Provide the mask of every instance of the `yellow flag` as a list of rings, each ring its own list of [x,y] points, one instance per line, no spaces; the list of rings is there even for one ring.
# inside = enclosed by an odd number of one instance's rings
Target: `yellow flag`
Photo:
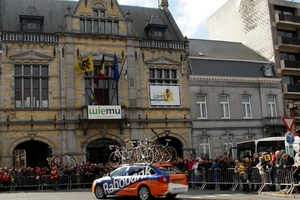
[[[74,69],[76,74],[81,74],[85,72],[93,71],[94,69],[93,61],[92,56],[92,55],[91,53],[88,57],[75,64],[74,65]]]

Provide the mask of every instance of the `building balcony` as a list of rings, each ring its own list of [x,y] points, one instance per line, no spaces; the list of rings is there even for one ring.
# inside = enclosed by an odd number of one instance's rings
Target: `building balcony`
[[[3,41],[20,42],[38,42],[53,43],[57,43],[59,39],[60,38],[56,35],[52,34],[46,34],[40,33],[42,34],[36,33],[25,33],[7,32],[3,32],[1,35]]]
[[[295,52],[298,53],[300,49],[300,39],[298,38],[285,37],[279,36],[278,39],[278,43],[279,51],[291,52]]]
[[[300,85],[294,84],[284,84],[283,91],[284,94],[295,94],[299,95],[300,98]]]
[[[283,126],[284,124],[281,119],[281,117],[267,117],[263,118],[263,124],[266,126]]]
[[[164,41],[160,41],[140,40],[139,42],[139,46],[142,48],[149,48],[166,49],[183,50],[185,49],[185,43],[183,42],[176,42]]]
[[[281,70],[295,71],[299,71],[300,73],[300,61],[295,61],[285,60],[281,60],[280,63]]]
[[[289,116],[291,117],[300,118],[300,109],[292,108],[290,108],[289,111]]]
[[[294,28],[295,30],[300,27],[300,17],[298,16],[291,15],[287,15],[276,13],[275,15],[275,19],[276,27],[279,28],[290,28],[288,29]]]

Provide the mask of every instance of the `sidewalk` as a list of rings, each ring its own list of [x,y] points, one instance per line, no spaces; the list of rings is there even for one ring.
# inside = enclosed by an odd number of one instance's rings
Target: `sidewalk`
[[[238,190],[234,191],[230,190],[212,190],[204,189],[204,190],[189,188],[189,189],[187,193],[187,194],[194,195],[210,195],[227,194],[243,194],[248,195],[246,194],[253,195],[263,195],[280,197],[289,198],[295,198],[300,199],[300,193],[298,194],[296,193],[288,195],[282,193],[281,194],[279,190],[274,192],[272,191],[263,191],[259,194],[256,192],[245,193],[245,192]]]

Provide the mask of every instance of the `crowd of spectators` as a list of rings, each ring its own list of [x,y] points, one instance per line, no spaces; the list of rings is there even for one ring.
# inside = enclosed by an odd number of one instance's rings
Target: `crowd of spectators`
[[[243,156],[240,161],[225,153],[222,155],[215,155],[214,158],[210,158],[204,153],[202,157],[198,157],[194,154],[184,158],[177,158],[173,163],[173,165],[185,172],[188,178],[190,188],[201,188],[203,181],[208,179],[205,172],[212,171],[213,175],[214,184],[207,184],[206,189],[227,190],[232,188],[232,184],[227,184],[234,180],[226,180],[222,173],[227,173],[229,168],[234,173],[231,177],[236,181],[241,182],[242,190],[246,192],[256,191],[260,188],[261,184],[247,184],[253,177],[252,168],[257,168],[261,177],[262,182],[272,183],[265,189],[273,191],[276,190],[275,184],[279,181],[275,180],[278,174],[283,173],[282,169],[293,169],[293,178],[297,185],[300,180],[300,148],[294,157],[289,156],[284,150],[274,152],[262,153],[254,153],[253,156]],[[0,168],[0,190],[9,190],[13,187],[17,190],[22,190],[37,189],[37,186],[47,187],[51,182],[49,178],[50,174],[51,168],[46,166],[42,167],[22,167],[19,168],[9,167]],[[71,183],[74,188],[79,188],[90,187],[94,179],[104,176],[109,172],[115,169],[108,164],[101,163],[97,164],[88,162],[86,163],[82,162],[75,167],[66,165],[66,166],[61,165],[57,166],[60,187],[66,187]],[[280,185],[280,191],[286,190],[286,185]]]
[[[0,190],[11,190],[12,186],[17,190],[24,190],[37,189],[38,186],[48,187],[49,184],[51,184],[50,178],[50,173],[51,169],[49,166],[39,167],[29,167],[31,166],[25,167],[23,166],[19,168],[11,167],[6,167],[0,168]],[[97,163],[83,162],[74,167],[66,165],[67,166],[59,165],[57,167],[60,187],[66,187],[71,182],[74,187],[79,188],[89,187],[92,183],[94,179],[104,176],[114,169],[107,163],[105,164],[101,163],[95,164]]]
[[[237,182],[241,183],[241,189],[247,193],[253,191],[258,191],[262,183],[270,183],[263,190],[274,191],[279,190],[283,192],[289,188],[284,184],[280,184],[280,180],[276,178],[279,176],[282,177],[288,177],[286,170],[290,170],[293,181],[297,184],[300,180],[300,147],[298,153],[293,157],[285,153],[284,149],[273,152],[254,153],[253,156],[244,156],[239,160],[226,153],[222,155],[215,155],[213,159],[204,154],[202,157],[198,157],[194,154],[183,159],[178,159],[174,164],[180,169],[186,172],[188,176],[189,184],[189,188],[200,188],[204,180],[209,178],[204,176],[208,174],[203,172],[212,172],[215,184],[210,184],[206,185],[206,189],[225,190],[232,189],[232,184],[225,184],[232,182]],[[251,177],[255,168],[260,172],[254,175],[259,176],[262,182],[261,184],[251,184],[251,180],[258,177]],[[221,175],[226,172],[227,174],[232,172],[233,174],[229,176],[223,176]],[[276,189],[276,183],[279,183],[280,187]],[[229,178],[230,176],[230,180],[224,180]],[[231,169],[233,170],[226,170]]]

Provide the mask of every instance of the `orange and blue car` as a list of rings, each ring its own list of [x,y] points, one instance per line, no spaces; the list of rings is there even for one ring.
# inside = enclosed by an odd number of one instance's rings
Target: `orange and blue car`
[[[188,190],[187,176],[183,172],[174,166],[168,163],[160,163],[156,164],[139,164],[125,165],[118,168],[107,175],[107,176],[94,180],[92,187],[92,191],[98,199],[102,199],[109,195],[133,196],[137,196],[141,200],[148,200],[153,197],[160,196],[165,196],[169,199],[173,199],[179,194],[186,193]]]

